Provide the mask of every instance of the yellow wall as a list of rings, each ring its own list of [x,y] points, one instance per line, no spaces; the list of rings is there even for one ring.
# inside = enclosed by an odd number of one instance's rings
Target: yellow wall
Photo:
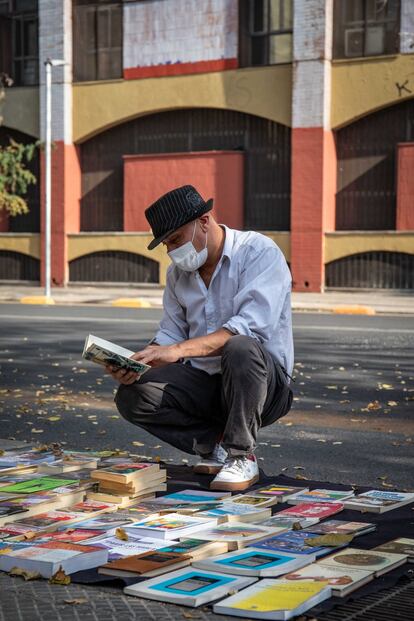
[[[338,128],[370,113],[385,107],[414,97],[414,55],[399,55],[390,57],[375,57],[355,60],[334,61],[332,69],[331,128]],[[397,83],[401,85],[405,84],[411,94],[403,89],[400,97]]]
[[[4,250],[17,252],[28,255],[36,259],[40,259],[40,235],[37,233],[0,233],[0,250]]]
[[[38,138],[40,134],[39,119],[39,87],[11,87],[4,90],[5,95],[4,99],[0,102],[0,117],[3,117],[1,124],[7,127],[18,130],[34,137]]]
[[[281,65],[269,67],[251,68],[203,74],[131,80],[118,80],[105,82],[77,83],[73,89],[73,122],[74,142],[80,142],[108,128],[140,116],[166,110],[203,107],[235,110],[263,117],[289,126],[291,122],[291,65]]]
[[[414,232],[400,232],[390,231],[388,232],[337,232],[325,234],[325,263],[327,263],[351,255],[364,252],[375,251],[383,251],[398,252],[414,254]]]

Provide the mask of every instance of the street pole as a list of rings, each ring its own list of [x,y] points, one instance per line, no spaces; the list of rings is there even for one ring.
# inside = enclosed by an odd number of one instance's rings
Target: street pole
[[[66,65],[65,61],[61,60],[53,60],[49,58],[45,61],[46,77],[46,116],[45,139],[45,236],[44,240],[45,264],[45,297],[48,301],[51,297],[51,217],[52,213],[51,204],[51,153],[52,131],[52,67]]]

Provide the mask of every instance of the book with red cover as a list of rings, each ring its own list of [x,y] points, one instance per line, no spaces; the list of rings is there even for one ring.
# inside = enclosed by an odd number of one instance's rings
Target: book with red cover
[[[342,511],[344,507],[343,503],[319,503],[313,502],[311,503],[303,503],[281,511],[276,514],[278,516],[286,516],[310,518],[316,518],[323,519]]]
[[[109,575],[130,576],[144,576],[148,577],[158,575],[165,572],[183,567],[190,564],[192,557],[188,555],[176,553],[160,552],[156,550],[136,555],[130,556],[110,562],[98,569],[98,573]]]

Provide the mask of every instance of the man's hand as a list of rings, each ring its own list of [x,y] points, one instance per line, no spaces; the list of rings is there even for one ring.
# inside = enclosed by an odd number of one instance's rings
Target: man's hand
[[[176,362],[181,358],[181,355],[177,346],[177,345],[162,346],[156,345],[149,345],[144,349],[134,354],[131,358],[145,364],[149,364],[150,366],[157,367]]]
[[[119,369],[118,367],[106,366],[105,368],[107,373],[109,374],[116,380],[122,384],[126,384],[126,385],[134,383],[141,375],[135,372],[124,369]]]

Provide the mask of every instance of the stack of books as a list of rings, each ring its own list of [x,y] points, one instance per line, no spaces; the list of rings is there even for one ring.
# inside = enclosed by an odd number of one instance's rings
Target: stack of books
[[[155,463],[137,463],[129,460],[107,467],[92,471],[92,479],[98,482],[98,491],[87,494],[89,499],[105,502],[111,502],[121,507],[125,507],[134,503],[137,499],[150,498],[154,498],[156,492],[166,491],[166,470],[160,468],[159,464]]]

